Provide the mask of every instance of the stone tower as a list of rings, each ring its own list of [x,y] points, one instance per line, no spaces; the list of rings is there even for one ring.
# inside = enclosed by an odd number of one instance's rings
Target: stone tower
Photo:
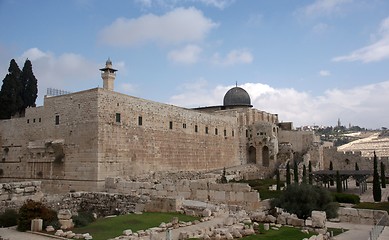
[[[109,57],[107,61],[106,62],[106,67],[99,70],[102,71],[101,76],[103,80],[103,88],[109,90],[113,91],[114,89],[114,82],[116,75],[116,73],[114,73],[118,70],[112,68],[112,62]]]

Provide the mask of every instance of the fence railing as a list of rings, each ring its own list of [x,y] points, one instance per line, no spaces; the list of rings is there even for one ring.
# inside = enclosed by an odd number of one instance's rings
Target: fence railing
[[[386,215],[385,215],[380,218],[380,219],[373,227],[369,234],[369,239],[367,240],[377,240],[385,227],[386,223],[387,225],[387,220],[388,220]]]

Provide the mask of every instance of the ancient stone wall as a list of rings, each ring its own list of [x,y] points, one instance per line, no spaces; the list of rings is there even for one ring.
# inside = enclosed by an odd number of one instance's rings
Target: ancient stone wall
[[[373,170],[373,157],[363,157],[359,151],[354,152],[350,151],[342,152],[344,151],[338,151],[336,147],[331,147],[329,148],[324,148],[324,169],[329,169],[330,162],[332,161],[334,170],[340,169],[345,170],[355,170],[355,163],[358,163],[359,170]],[[388,157],[377,157],[378,163],[378,168],[380,167],[380,163],[383,162],[387,166],[389,166],[389,161]],[[386,167],[386,174],[389,174],[388,167]]]
[[[364,224],[373,225],[378,223],[382,224],[386,226],[389,226],[389,219],[387,211],[381,210],[359,209],[352,208],[348,208],[344,207],[346,208],[339,208],[338,213],[338,218],[339,218],[341,222],[348,222],[358,224]]]
[[[239,160],[239,138],[237,134],[238,127],[236,117],[211,114],[159,103],[99,89],[99,181],[111,176],[128,176],[153,171],[180,170],[206,170],[217,169],[241,164]],[[120,116],[120,121],[116,118]]]
[[[315,135],[313,131],[294,131],[280,130],[278,133],[279,139],[278,137],[278,141],[281,143],[290,143],[292,144],[292,148],[294,152],[306,153],[312,145],[314,143],[320,142],[319,137]]]
[[[193,181],[183,180],[175,183],[167,182],[158,183],[156,184],[148,182],[136,182],[128,181],[118,178],[106,178],[106,191],[112,193],[133,194],[148,195],[152,197],[181,197],[185,199],[202,201],[214,203],[224,203],[230,205],[238,205],[246,209],[251,210],[258,209],[260,206],[260,201],[259,192],[251,190],[251,188],[248,184],[236,183],[219,184],[200,180]]]
[[[43,198],[43,194],[41,191],[41,181],[32,181],[30,182],[18,182],[4,183],[0,183],[0,214],[4,212],[7,209],[13,209],[17,210],[23,205],[26,200],[31,199],[35,201],[39,201]]]

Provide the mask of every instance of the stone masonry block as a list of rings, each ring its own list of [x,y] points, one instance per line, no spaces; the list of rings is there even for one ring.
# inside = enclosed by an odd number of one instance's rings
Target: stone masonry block
[[[35,186],[28,186],[30,187],[25,187],[24,190],[25,193],[31,193],[35,191]]]
[[[243,183],[232,183],[232,190],[237,192],[241,191],[242,192],[249,192],[251,191],[251,187],[247,184]]]
[[[208,201],[209,191],[205,190],[198,190],[196,191],[195,192],[195,199],[197,200]]]
[[[208,184],[205,182],[200,182],[192,181],[190,184],[190,188],[193,190],[198,190],[196,189],[204,190],[208,190]]]
[[[211,201],[222,202],[224,203],[226,201],[225,192],[226,191],[209,191],[210,199]]]
[[[244,196],[245,201],[250,202],[259,202],[260,200],[259,193],[257,192],[246,192],[245,191]]]

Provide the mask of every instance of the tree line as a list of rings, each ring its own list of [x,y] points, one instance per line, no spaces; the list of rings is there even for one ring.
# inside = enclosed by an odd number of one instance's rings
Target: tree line
[[[14,59],[11,59],[9,69],[8,67],[8,72],[3,80],[3,83],[0,92],[0,119],[9,119],[15,116],[17,117],[24,116],[26,107],[35,107],[38,91],[37,84],[37,80],[33,73],[31,61],[27,59],[24,64],[22,71]]]

